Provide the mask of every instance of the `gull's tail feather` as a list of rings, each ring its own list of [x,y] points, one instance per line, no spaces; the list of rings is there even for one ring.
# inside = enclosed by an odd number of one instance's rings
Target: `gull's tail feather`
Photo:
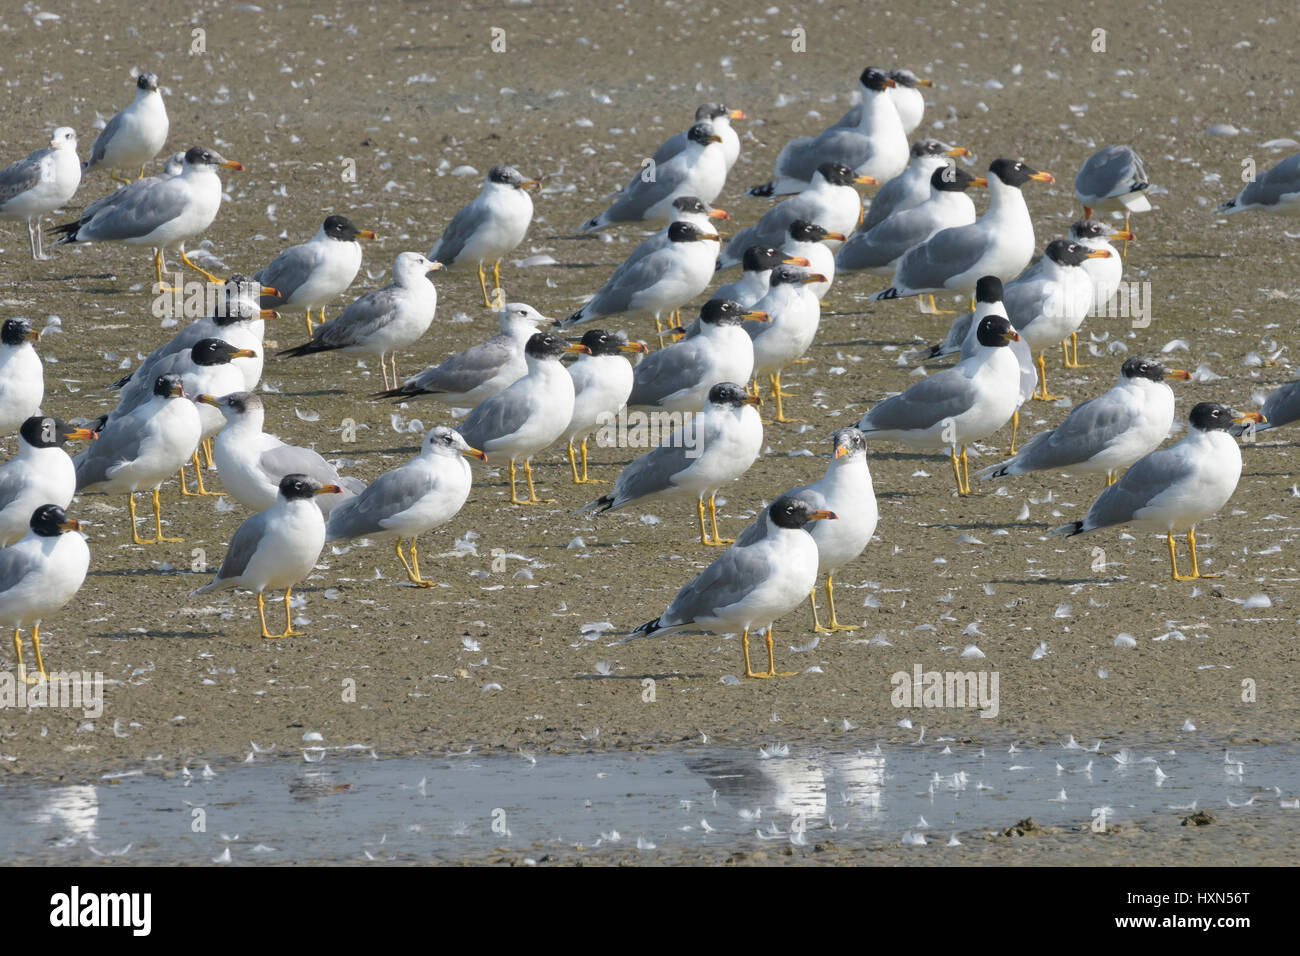
[[[1083,521],[1073,521],[1057,528],[1047,534],[1047,537],[1060,536],[1072,536],[1080,533],[1084,530]]]

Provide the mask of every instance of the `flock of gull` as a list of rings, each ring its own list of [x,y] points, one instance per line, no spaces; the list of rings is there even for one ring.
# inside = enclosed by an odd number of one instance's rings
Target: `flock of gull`
[[[183,495],[210,495],[203,472],[215,469],[226,493],[248,510],[214,578],[196,594],[240,588],[255,593],[263,638],[291,636],[290,591],[312,571],[327,540],[390,540],[412,586],[431,586],[418,565],[417,537],[452,520],[470,498],[473,459],[507,463],[512,504],[538,504],[531,462],[549,449],[565,445],[574,484],[589,484],[588,441],[627,409],[670,423],[661,441],[633,459],[585,510],[598,513],[664,499],[695,501],[701,544],[726,549],[632,637],[692,630],[742,634],[746,677],[776,677],[772,624],[809,598],[817,631],[853,630],[836,618],[832,578],[868,546],[878,521],[866,445],[884,441],[949,455],[958,497],[971,494],[967,447],[1011,425],[1010,457],[975,474],[979,480],[1045,471],[1103,477],[1106,486],[1082,518],[1051,533],[1068,536],[1124,524],[1166,535],[1174,580],[1200,578],[1194,526],[1226,505],[1242,472],[1236,435],[1300,418],[1300,383],[1283,387],[1251,414],[1208,401],[1191,408],[1185,438],[1164,448],[1176,411],[1170,381],[1191,376],[1141,355],[1125,359],[1112,389],[1073,407],[1063,422],[1017,446],[1019,410],[1026,401],[1049,401],[1046,356],[1060,344],[1064,368],[1078,367],[1078,332],[1088,316],[1108,315],[1121,291],[1131,216],[1151,209],[1144,163],[1127,145],[1106,146],[1083,162],[1073,183],[1084,217],[1039,249],[1024,192],[1054,177],[1016,158],[997,158],[977,177],[968,149],[912,135],[922,122],[927,81],[906,70],[866,68],[858,79],[859,102],[832,126],[781,148],[770,179],[746,194],[771,206],[724,242],[716,226],[732,217],[713,205],[740,153],[740,111],[712,102],[699,107],[689,128],[666,140],[579,233],[650,224],[656,227],[577,310],[558,320],[503,295],[499,263],[526,239],[540,182],[505,164],[491,167],[476,198],[457,212],[427,253],[398,253],[389,285],[360,296],[329,321],[324,309],[351,288],[373,233],[334,213],[307,242],[284,249],[258,272],[221,279],[192,262],[184,249],[214,224],[224,196],[219,171],[243,168],[203,145],[170,155],[159,175],[144,175],[165,147],[170,124],[156,75],[138,72],[133,102],[107,122],[82,165],[74,129],[59,127],[45,148],[0,170],[0,219],[26,221],[32,258],[47,259],[41,220],[72,201],[85,175],[103,169],[122,184],[52,230],[59,244],[122,243],[151,249],[156,294],[168,293],[168,253],[213,284],[215,305],[117,381],[118,407],[92,422],[46,415],[43,366],[29,321],[9,316],[0,331],[0,433],[17,435],[18,453],[0,469],[0,625],[11,627],[19,672],[28,683],[45,679],[38,626],[81,588],[92,556],[67,509],[78,492],[126,494],[134,543],[167,543],[158,490],[175,475]],[[749,469],[764,448],[764,427],[791,422],[781,376],[815,344],[825,297],[855,272],[880,276],[876,302],[915,298],[922,312],[939,313],[938,294],[970,301],[929,356],[958,358],[830,435],[831,462],[821,480],[780,493],[734,540],[720,536],[715,495]],[[415,458],[366,484],[339,472],[318,453],[265,434],[261,383],[266,320],[301,310],[308,338],[277,357],[321,363],[332,351],[378,358],[385,388],[370,400],[431,401],[470,412],[457,427],[432,427]],[[430,272],[473,269],[486,307],[498,314],[498,334],[406,379],[398,375],[396,356],[419,341],[434,321],[438,296]],[[1300,154],[1257,177],[1219,212],[1300,210]],[[263,594],[283,591],[285,623],[279,634],[268,631]],[[152,495],[153,538],[138,535],[135,493]],[[750,664],[750,632],[765,634],[766,669]],[[20,631],[30,627],[36,676],[24,672]],[[628,323],[652,321],[654,348],[628,334]],[[1179,574],[1174,535],[1187,537],[1191,573]],[[823,580],[829,617],[820,623],[816,590]],[[704,295],[706,300],[688,325],[681,312]],[[978,215],[971,192],[987,192],[986,210]],[[859,187],[880,186],[866,209]],[[765,386],[772,418],[760,418]],[[708,291],[738,265],[739,276]],[[88,441],[74,458],[63,446]]]

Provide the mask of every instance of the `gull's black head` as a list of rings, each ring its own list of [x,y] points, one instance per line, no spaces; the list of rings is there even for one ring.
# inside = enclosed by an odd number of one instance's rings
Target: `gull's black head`
[[[511,166],[497,165],[489,169],[487,178],[489,182],[521,188],[526,183],[532,182],[527,179],[515,168]]]
[[[191,358],[194,363],[201,366],[213,366],[227,364],[237,357],[245,357],[250,350],[238,348],[223,340],[212,338],[205,338],[196,343],[191,350]]]
[[[0,342],[9,346],[18,346],[27,341],[31,341],[40,337],[33,330],[29,322],[22,318],[12,318],[5,321],[0,329]]]
[[[930,181],[931,185],[936,189],[942,191],[963,191],[967,189],[974,183],[976,178],[972,176],[963,169],[952,163],[948,163],[933,172]]]
[[[689,242],[713,240],[717,238],[716,234],[707,233],[690,223],[678,220],[670,224],[667,235],[670,242]]]
[[[718,103],[706,103],[701,105],[696,109],[694,118],[696,123],[706,123],[712,120],[728,115],[730,111],[724,104]]]
[[[76,428],[61,419],[50,416],[32,416],[25,420],[19,430],[20,438],[31,446],[37,448],[45,448],[60,447],[68,441],[76,439],[93,440],[95,436],[93,432],[85,428]]]
[[[711,299],[701,307],[700,316],[700,321],[707,324],[723,326],[738,325],[743,321],[749,310],[738,303],[728,299]]]
[[[1142,378],[1157,382],[1163,381],[1170,371],[1158,361],[1140,357],[1130,357],[1122,364],[1121,373],[1127,379]]]
[[[834,512],[822,510],[813,510],[804,500],[786,494],[769,505],[769,514],[774,524],[785,529],[796,529],[803,528],[811,522],[826,519],[833,519],[837,517]]]
[[[174,373],[167,373],[157,377],[152,391],[154,395],[169,399],[184,396],[182,376]]]
[[[286,475],[279,482],[279,492],[285,499],[292,500],[312,499],[323,486],[305,474],[295,473]]]
[[[787,265],[781,265],[772,270],[770,281],[771,286],[786,284],[796,285],[804,281],[811,273],[800,268]]]
[[[185,154],[185,163],[190,166],[224,167],[236,170],[243,170],[242,165],[236,161],[228,160],[215,151],[205,147],[195,146],[188,149]]]
[[[621,333],[598,329],[591,329],[584,333],[580,340],[581,345],[585,346],[589,353],[594,356],[615,356],[620,354],[627,343],[626,336]]]
[[[1087,260],[1090,250],[1072,240],[1058,239],[1049,243],[1045,250],[1045,255],[1061,266],[1072,267],[1079,267]]]
[[[525,354],[529,357],[540,360],[557,360],[567,352],[576,352],[587,353],[586,346],[578,344],[572,345],[562,338],[549,332],[537,332],[530,337],[525,346]]]
[[[1006,185],[1018,188],[1030,180],[1045,182],[1050,182],[1054,181],[1050,175],[1039,171],[1021,161],[1005,158],[995,159],[989,166],[989,178],[996,177]]]
[[[852,185],[855,178],[854,173],[844,165],[833,162],[824,162],[817,167],[817,171],[830,183],[834,185]]]
[[[711,125],[706,122],[697,122],[690,129],[687,134],[687,139],[703,146],[707,146],[712,143],[721,142],[721,138],[716,133]]]
[[[765,273],[781,263],[786,257],[783,253],[774,248],[755,245],[746,249],[742,259],[742,270],[746,272],[760,271]]]
[[[874,67],[867,67],[860,75],[859,81],[864,88],[872,91],[879,92],[897,85],[896,81],[887,72]]]
[[[43,504],[32,513],[29,524],[32,531],[43,537],[56,537],[67,531],[79,530],[79,523],[68,519],[64,509],[54,504]]]
[[[932,138],[922,138],[913,143],[910,149],[911,157],[938,156],[946,154],[951,148],[944,143]]]
[[[801,219],[796,219],[790,225],[788,230],[790,237],[799,242],[819,242],[827,237],[828,231],[817,224]]]
[[[158,79],[156,75],[150,72],[145,71],[141,71],[136,78],[136,86],[139,91],[158,91]]]
[[[1109,234],[1109,229],[1102,223],[1094,220],[1086,219],[1074,222],[1071,226],[1069,232],[1070,238],[1075,240],[1086,239],[1105,239]]]
[[[671,204],[673,209],[684,214],[694,214],[707,216],[711,211],[710,207],[705,205],[701,200],[693,196],[681,196],[674,199]]]
[[[889,76],[895,81],[898,86],[913,88],[920,86],[928,87],[932,85],[931,81],[920,77],[910,70],[903,68],[897,68],[889,72]]]
[[[1202,402],[1194,406],[1189,415],[1189,426],[1203,432],[1209,432],[1228,429],[1237,417],[1230,407],[1214,402]]]
[[[745,392],[742,386],[732,382],[722,382],[711,387],[708,394],[708,400],[712,405],[728,407],[739,407],[746,404],[755,404],[755,400]]]
[[[989,314],[982,319],[977,329],[977,339],[980,344],[987,347],[1005,347],[1012,341],[1018,340],[1019,336],[1006,316],[995,314]]]
[[[848,426],[836,430],[832,436],[833,457],[837,459],[865,453],[867,445],[865,436],[857,427]]]
[[[1001,302],[1003,297],[1003,286],[1001,280],[996,276],[988,275],[980,278],[977,282],[975,295],[976,301],[989,304]]]
[[[331,215],[323,222],[323,230],[325,235],[333,239],[344,241],[354,241],[362,232],[344,215]]]
[[[264,407],[261,398],[254,393],[245,390],[218,397],[203,395],[196,397],[195,401],[211,405],[217,408],[229,417],[239,417],[252,410],[260,410]]]

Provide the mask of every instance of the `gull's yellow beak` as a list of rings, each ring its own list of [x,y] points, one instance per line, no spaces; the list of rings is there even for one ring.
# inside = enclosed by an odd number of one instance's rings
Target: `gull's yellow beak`
[[[1192,377],[1189,371],[1182,369],[1169,369],[1164,372],[1163,377],[1177,380],[1190,381]]]
[[[1086,258],[1095,259],[1109,258],[1111,255],[1111,251],[1104,249],[1099,249],[1089,252],[1086,256]]]
[[[731,109],[728,114],[729,118],[733,120],[742,120],[747,119],[747,116],[743,110],[739,109]]]
[[[974,177],[970,182],[970,186],[983,187],[988,187],[988,181],[986,177]]]
[[[343,493],[340,486],[336,484],[325,484],[314,491],[314,495],[335,494]]]
[[[829,281],[825,275],[818,273],[812,273],[802,279],[801,281],[806,284],[808,283],[825,282]]]
[[[1136,234],[1128,230],[1117,230],[1109,235],[1107,238],[1112,240],[1129,241],[1138,241]]]
[[[877,178],[867,175],[862,175],[854,178],[853,183],[861,185],[878,185],[879,181]]]
[[[769,317],[766,312],[759,310],[750,310],[741,315],[741,319],[756,321],[768,321]]]
[[[1054,183],[1055,179],[1053,175],[1045,171],[1040,171],[1029,176],[1029,179],[1039,182],[1048,183]]]
[[[531,190],[539,190],[541,187],[541,183],[539,179],[531,179],[523,181],[520,185],[520,188]]]
[[[585,354],[591,354],[590,348],[580,343],[571,343],[566,346],[565,351],[567,352]]]
[[[781,259],[783,264],[793,265],[806,268],[810,266],[810,261],[806,257],[798,256]]]
[[[260,286],[260,290],[259,294],[263,296],[269,296],[279,298],[281,293],[273,287],[265,286]]]
[[[1009,342],[1014,341],[1020,341],[1021,337],[1016,330],[1012,329],[1003,333],[1002,336],[1003,341]]]
[[[273,309],[261,309],[259,312],[259,317],[264,320],[271,320],[279,317],[279,313]]]
[[[227,168],[236,171],[244,171],[244,167],[240,162],[233,160],[227,160],[220,165],[224,168]]]
[[[808,521],[827,520],[837,520],[838,516],[835,512],[828,510],[819,510],[808,513]]]
[[[232,358],[236,358],[240,357],[247,358],[256,358],[257,354],[254,350],[246,348],[239,349],[230,354]]]
[[[35,329],[31,329],[23,336],[26,340],[38,343],[41,337],[41,332]]]
[[[962,147],[954,147],[946,151],[945,155],[952,157],[966,157],[972,155],[969,149]]]
[[[933,81],[927,78],[922,78],[915,81],[915,85],[920,86],[927,88],[933,87]]]
[[[1267,419],[1260,412],[1252,412],[1233,419],[1233,422],[1237,424],[1243,424],[1248,422],[1252,422],[1258,424],[1266,423]]]
[[[754,406],[756,407],[761,406],[761,398],[756,395],[747,395],[741,402],[741,404]]]
[[[71,531],[79,531],[81,527],[79,521],[72,519],[68,519],[58,525],[59,529],[64,532]]]
[[[96,433],[90,429],[86,428],[76,428],[64,433],[63,437],[68,440],[86,440],[93,441],[97,439]]]
[[[459,453],[468,458],[475,458],[485,462],[487,461],[487,457],[486,453],[479,449],[471,447],[462,451]]]
[[[619,347],[622,352],[634,354],[648,354],[649,351],[648,346],[641,342],[636,342],[623,345]]]
[[[219,402],[215,397],[209,394],[203,393],[198,396],[193,400],[197,403],[203,403],[215,407],[219,407]]]
[[[371,230],[359,230],[357,234],[357,238],[369,240],[377,240],[377,234]]]
[[[847,237],[841,232],[832,232],[828,231],[823,238],[826,239],[843,242],[847,241]]]

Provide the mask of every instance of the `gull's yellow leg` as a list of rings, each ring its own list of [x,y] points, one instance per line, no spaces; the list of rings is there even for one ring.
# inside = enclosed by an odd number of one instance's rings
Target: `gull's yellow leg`
[[[576,484],[581,484],[582,482],[579,476],[572,439],[570,439],[567,446],[567,456],[571,469],[572,481]]]
[[[1171,564],[1171,575],[1173,580],[1178,581],[1186,581],[1193,580],[1196,575],[1184,576],[1179,574],[1177,570],[1174,539],[1171,531],[1167,533],[1167,540],[1169,553]]]
[[[494,291],[501,289],[500,275],[499,272],[500,260],[494,261],[493,270],[493,277]]]
[[[37,680],[48,680],[48,676],[44,668],[40,647],[39,636],[39,622],[33,625],[32,630],[31,638],[38,676]]]
[[[963,445],[960,457],[962,471],[963,495],[969,495],[971,492],[969,476],[967,450],[967,446]]]
[[[139,170],[137,178],[137,181],[144,178],[146,166],[142,165]]]
[[[1016,441],[1017,440],[1019,414],[1018,409],[1013,414],[1012,420],[1013,428],[1009,454],[1015,455],[1017,451]]]
[[[156,530],[156,541],[160,543],[163,542],[171,542],[178,543],[184,540],[181,538],[172,538],[164,537],[161,528],[160,503],[160,496],[159,489],[155,488],[152,493],[152,499]]]
[[[1048,401],[1060,399],[1062,396],[1049,394],[1046,390],[1045,367],[1044,353],[1040,353],[1037,360],[1037,364],[1039,376],[1039,391],[1032,394],[1032,399]]]
[[[768,672],[764,674],[752,675],[763,678],[784,677],[794,676],[794,672],[785,672],[779,673],[775,670],[774,661],[774,625],[770,624],[766,630],[765,642],[768,656],[769,666]]]
[[[178,469],[178,479],[180,490],[182,496],[198,496],[198,492],[192,492],[188,490],[184,464]]]
[[[756,378],[752,378],[745,386],[745,391],[752,396],[757,396],[759,393],[759,387]]]
[[[825,587],[830,613],[829,631],[855,631],[859,629],[858,626],[848,625],[843,625],[838,622],[836,615],[833,591],[832,574],[828,572],[826,576]]]
[[[1077,332],[1072,332],[1068,340],[1063,340],[1061,344],[1063,353],[1063,367],[1068,368],[1084,368],[1086,366],[1079,363],[1078,359],[1077,346],[1078,337]]]
[[[511,500],[513,504],[521,505],[531,503],[525,499],[520,499],[517,494],[516,489],[516,475],[517,473],[515,461],[512,457],[509,463],[509,474],[511,493]]]
[[[182,245],[178,249],[179,256],[185,265],[204,276],[209,283],[221,285],[224,281],[213,274],[203,269],[191,261],[187,255]]]
[[[215,492],[209,491],[205,488],[202,476],[202,470],[200,466],[198,448],[193,454],[193,465],[195,473],[197,490],[195,494],[201,496],[213,496],[218,497],[225,495],[221,492]]]
[[[121,176],[115,170],[110,172],[110,178],[125,185],[130,185],[133,181],[126,177]]]
[[[311,337],[314,331],[312,317],[312,313],[311,309],[307,309],[305,313],[305,318],[308,336]]]
[[[1196,550],[1194,527],[1188,530],[1187,537],[1192,568],[1192,578],[1217,578],[1222,575],[1215,573],[1204,574],[1199,571]]]
[[[712,543],[709,539],[706,529],[703,497],[697,499],[697,514],[700,531],[700,543],[707,546]]]
[[[486,284],[486,277],[482,262],[478,263],[478,275],[485,308],[490,308],[493,304],[488,295]]]
[[[531,468],[531,458],[525,460],[524,465],[524,470],[529,492],[529,503],[554,503],[556,499],[541,499],[536,496]]]
[[[1126,239],[1122,241],[1121,258],[1126,257],[1128,240]],[[1126,212],[1125,221],[1125,232],[1130,231],[1130,224],[1129,226],[1130,217],[1128,212]]]
[[[203,438],[200,443],[203,450],[207,469],[211,469],[215,467],[213,456],[213,446],[211,438]]]
[[[951,462],[957,489],[959,496],[964,496],[961,476],[960,465],[957,452],[957,447],[955,444],[951,446],[950,452]]]
[[[419,567],[418,560],[418,555],[416,545],[416,538],[412,537],[409,542],[410,554],[414,572],[413,583],[423,587],[432,587],[436,586],[436,582],[429,581],[422,578]]]
[[[414,573],[402,548],[402,538],[399,536],[396,541],[395,548],[396,553],[399,559],[402,563],[409,579],[413,579]]]
[[[748,678],[763,678],[768,675],[756,673],[752,670],[749,652],[749,630],[747,626],[742,633],[742,645],[745,667],[745,676]]]
[[[790,393],[784,393],[781,388],[780,375],[779,372],[769,376],[769,390],[775,401],[776,410],[773,421],[777,423],[793,423],[803,421],[800,419],[784,417],[782,402],[783,397],[787,397]]]
[[[392,387],[395,388],[398,386],[399,380],[396,364],[395,352],[389,355],[389,363],[391,368],[392,380]]]
[[[153,544],[158,543],[156,539],[143,539],[139,537],[136,525],[136,512],[133,493],[129,493],[128,500],[132,536],[134,544]]]
[[[591,479],[588,475],[588,447],[587,445],[588,439],[584,438],[580,444],[582,467],[582,483],[607,483],[603,480],[599,479]]]
[[[654,321],[655,321],[656,334],[660,336],[664,335],[664,327],[659,315],[656,312]]]
[[[830,633],[832,629],[821,624],[819,620],[816,596],[817,592],[815,586],[809,593],[809,600],[814,621],[814,631],[817,633]]]
[[[709,495],[709,508],[712,531],[712,540],[705,543],[715,546],[720,546],[734,543],[734,539],[722,539],[718,533],[715,495]]]
[[[263,593],[259,591],[257,594],[257,601],[261,631],[261,637],[265,639],[273,639],[279,636],[269,633],[266,625]]]
[[[297,635],[301,633],[293,630],[291,622],[291,611],[290,607],[291,593],[291,588],[286,588],[284,596],[285,629],[281,637]]]

